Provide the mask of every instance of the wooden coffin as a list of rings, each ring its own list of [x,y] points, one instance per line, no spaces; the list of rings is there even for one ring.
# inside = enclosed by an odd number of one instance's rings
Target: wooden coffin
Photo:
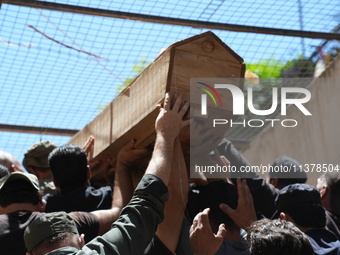
[[[109,156],[114,159],[121,147],[125,145],[132,138],[136,139],[138,146],[146,146],[154,141],[154,123],[159,111],[156,107],[157,104],[162,102],[167,91],[183,94],[186,100],[190,100],[190,78],[239,78],[244,77],[245,67],[243,63],[243,59],[239,56],[225,44],[212,32],[206,32],[175,43],[171,45],[165,50],[121,93],[96,117],[92,121],[76,134],[72,138],[69,142],[71,144],[83,145],[91,134],[95,137],[95,144],[93,154],[94,159],[99,159],[104,160]],[[232,105],[230,103],[225,106],[231,109]]]

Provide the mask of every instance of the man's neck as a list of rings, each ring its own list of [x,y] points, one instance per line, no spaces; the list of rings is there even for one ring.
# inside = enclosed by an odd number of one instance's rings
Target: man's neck
[[[40,211],[39,208],[39,204],[37,205],[35,205],[27,203],[14,203],[2,208],[0,205],[0,214],[5,214],[13,212],[22,210],[31,211]]]

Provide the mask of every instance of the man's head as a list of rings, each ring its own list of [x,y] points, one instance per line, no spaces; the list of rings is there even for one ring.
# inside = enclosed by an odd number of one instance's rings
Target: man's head
[[[288,185],[296,183],[305,183],[307,180],[307,176],[305,172],[302,168],[300,168],[301,164],[294,159],[287,156],[280,156],[275,160],[271,166],[271,170],[269,174],[268,182],[277,188],[280,189]]]
[[[222,211],[218,206],[222,203],[229,205],[232,209],[236,209],[237,206],[238,196],[237,190],[235,186],[224,181],[215,181],[210,183],[205,186],[200,191],[198,198],[198,209],[202,210],[206,208],[210,208],[209,217],[213,231],[216,232],[220,224],[225,223],[227,230],[234,230],[239,231],[239,229],[228,215]]]
[[[313,249],[309,241],[308,237],[295,226],[291,223],[287,221],[278,219],[274,220],[265,219],[263,220],[255,221],[247,230],[248,234],[247,236],[247,240],[250,246],[250,253],[253,255],[270,255],[274,254],[277,255],[313,255],[314,253]]]
[[[19,171],[20,172],[24,172],[24,170],[22,167],[22,166],[18,160],[15,156],[5,151],[0,150],[0,164],[2,164],[6,166],[10,171],[11,172]]]
[[[297,226],[304,231],[315,228],[324,228],[326,223],[325,211],[321,204],[320,195],[319,191],[314,187],[310,185],[306,184],[293,184],[285,187],[280,191],[277,197],[275,202],[277,210],[276,216],[279,214],[281,218],[291,221]]]
[[[53,142],[47,141],[41,141],[34,144],[28,149],[24,155],[23,164],[26,170],[29,172],[35,174],[40,180],[39,176],[43,174],[39,173],[46,172],[50,172],[50,168],[48,162],[48,157],[50,153],[51,152],[57,147]]]
[[[84,243],[83,235],[79,236],[78,230],[74,221],[67,213],[63,212],[55,212],[53,213],[49,213],[41,216],[35,220],[25,229],[24,236],[25,245],[28,252],[27,254],[31,254],[36,255],[44,254],[53,250],[64,247],[69,246],[81,249]]]
[[[317,183],[317,188],[320,192],[321,198],[321,202],[325,209],[339,216],[340,216],[340,205],[339,201],[340,197],[340,174],[327,172],[319,177]]]
[[[36,211],[43,211],[44,207],[44,203],[42,201],[42,194],[39,189],[39,184],[38,180],[36,176],[31,174],[19,172],[14,172],[0,179],[0,207],[3,209],[9,208],[12,204],[26,204],[34,206]]]
[[[55,185],[60,189],[61,193],[66,193],[75,189],[81,187],[85,186],[90,178],[90,172],[88,164],[86,152],[79,146],[75,145],[67,144],[53,150],[50,154],[48,158],[49,164],[53,174]]]

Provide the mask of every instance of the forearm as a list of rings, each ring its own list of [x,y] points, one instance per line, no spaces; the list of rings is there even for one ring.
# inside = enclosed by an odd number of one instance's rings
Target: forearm
[[[112,208],[122,208],[127,205],[130,200],[132,197],[134,190],[134,188],[130,171],[129,167],[125,165],[118,161],[117,163],[115,176],[115,180],[113,189],[113,193]]]
[[[165,185],[168,185],[170,177],[171,171],[171,164],[173,155],[174,139],[175,138],[169,137],[164,136],[166,135],[161,134],[157,134],[154,149],[151,160],[147,168],[146,173],[147,174],[152,174],[156,176],[162,180]]]
[[[115,182],[113,188],[113,197],[112,202],[111,209],[93,211],[92,214],[96,215],[98,219],[99,225],[99,234],[101,235],[105,233],[110,230],[113,222],[116,221],[122,210],[124,206],[126,206],[130,200],[133,194],[134,189],[129,171],[129,169],[126,169],[124,165],[120,165],[120,167],[118,162],[115,175]]]

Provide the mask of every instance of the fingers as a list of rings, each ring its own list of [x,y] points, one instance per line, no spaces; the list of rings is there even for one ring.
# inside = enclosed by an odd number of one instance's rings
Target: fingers
[[[237,180],[237,184],[239,199],[239,203],[252,203],[253,201],[253,199],[249,188],[245,179],[242,179],[242,181],[239,177]]]
[[[170,110],[171,104],[171,97],[169,93],[166,93],[165,96],[164,102],[163,109],[168,110]]]
[[[189,104],[190,106],[189,102],[184,102],[184,103],[180,109],[179,114],[182,118],[185,116],[189,108]]]
[[[208,208],[204,209],[200,214],[200,217],[201,221],[204,225],[208,225],[209,224],[210,226],[209,219],[209,215],[208,217],[210,210],[210,208]]]
[[[244,190],[246,195],[247,201],[251,202],[252,204],[253,202],[253,198],[250,190],[248,185],[247,184],[246,180],[242,180],[244,181]]]
[[[224,240],[225,236],[227,232],[227,231],[224,224],[220,224],[219,227],[218,231],[215,236],[217,238]]]
[[[239,199],[240,201],[240,199],[245,198],[246,193],[244,185],[245,181],[244,179],[242,180],[239,178],[237,178],[237,188]]]
[[[177,96],[173,95],[171,95],[174,99],[175,97],[175,102],[172,108],[173,111],[178,112],[180,111],[183,99],[183,96],[181,95]]]
[[[231,208],[226,204],[223,203],[219,205],[220,209],[225,213],[231,218],[233,218],[234,214],[235,215],[236,212],[237,211]]]
[[[135,144],[135,141],[136,140],[132,139],[124,146],[124,150],[128,151],[129,150],[133,148]]]
[[[208,207],[201,212],[196,215],[191,226],[191,230],[192,232],[196,229],[205,227],[211,231],[211,227],[210,225],[209,218],[208,213],[209,215],[210,210]]]
[[[221,157],[220,155],[220,159],[223,164],[223,165],[228,166],[230,165],[230,162],[226,157],[222,155]]]

